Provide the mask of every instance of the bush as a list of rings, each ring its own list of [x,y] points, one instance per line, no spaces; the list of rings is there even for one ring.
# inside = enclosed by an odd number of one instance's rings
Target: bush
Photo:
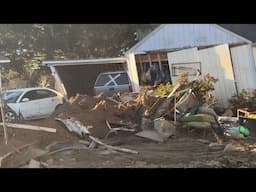
[[[256,111],[256,89],[255,89],[251,91],[247,91],[249,90],[242,89],[241,93],[237,96],[237,95],[232,96],[232,97],[229,101],[232,106],[234,111],[236,111],[238,109],[248,109],[246,110],[253,112],[251,111]]]
[[[168,82],[169,83],[163,84],[161,84],[158,86],[157,87],[154,91],[154,94],[160,96],[165,96],[169,94],[173,89],[174,86]]]
[[[214,102],[214,98],[210,92],[212,92],[214,89],[214,84],[219,80],[208,74],[204,76],[203,79],[199,79],[194,82],[192,86],[192,89],[196,97],[201,105],[206,104],[212,104]]]

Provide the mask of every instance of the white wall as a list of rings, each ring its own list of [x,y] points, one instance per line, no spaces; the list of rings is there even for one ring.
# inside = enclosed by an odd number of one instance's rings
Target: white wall
[[[128,57],[129,58],[128,63],[128,72],[132,85],[133,91],[135,92],[139,92],[139,81],[137,68],[136,64],[135,55],[133,54],[129,54]]]
[[[248,45],[244,45],[230,48],[231,55],[232,59],[234,73],[237,85],[238,91],[241,92],[243,88],[244,89],[256,89],[256,70],[254,62],[253,54],[251,45],[249,43]]]
[[[227,43],[222,45],[216,46],[212,48],[203,49],[198,51],[197,48],[189,49],[168,53],[168,59],[170,67],[170,71],[172,69],[172,65],[176,63],[189,62],[201,62],[201,69],[202,75],[206,75],[208,73],[219,80],[215,85],[215,90],[213,94],[221,105],[226,106],[228,105],[228,101],[236,92],[233,70],[231,61],[229,47]],[[174,83],[178,79],[176,77],[171,76]]]
[[[256,66],[256,47],[254,46],[252,48],[253,50],[254,62]]]
[[[172,79],[173,82],[176,82],[177,78],[178,77],[171,74],[173,74],[173,70],[172,65],[176,63],[180,63],[180,64],[184,63],[199,62],[200,62],[198,55],[198,51],[197,48],[189,48],[191,49],[179,50],[181,51],[170,52],[167,54],[169,66],[170,71],[170,75]],[[191,76],[189,76],[189,80],[191,80],[194,78]],[[192,66],[193,68],[193,64],[189,64],[186,66]]]
[[[218,79],[218,82],[215,83],[215,90],[213,94],[216,98],[218,101],[218,103],[224,106],[228,106],[228,99],[230,99],[233,95],[237,94],[235,85],[235,81],[233,71],[230,54],[228,43],[223,45],[220,45],[212,48],[204,49],[198,51],[199,56],[200,60],[202,63],[202,74],[205,74],[204,75],[208,73],[212,76]]]

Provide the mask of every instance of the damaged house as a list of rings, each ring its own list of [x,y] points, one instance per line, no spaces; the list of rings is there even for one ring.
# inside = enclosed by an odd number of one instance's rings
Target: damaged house
[[[77,93],[93,95],[93,89],[94,83],[99,73],[109,71],[127,70],[131,80],[133,91],[138,92],[140,86],[144,86],[143,78],[143,74],[147,72],[149,68],[153,66],[163,74],[167,74],[171,82],[177,81],[177,76],[183,72],[188,72],[190,78],[193,78],[198,70],[202,71],[202,75],[209,73],[219,80],[215,85],[215,90],[213,94],[221,105],[228,105],[227,100],[232,96],[239,93],[243,89],[256,89],[256,73],[255,60],[256,52],[255,37],[239,32],[247,30],[243,27],[238,28],[236,24],[231,25],[201,24],[163,24],[150,33],[125,53],[124,57],[99,59],[79,60],[44,61],[42,65],[50,67],[55,80],[55,88],[69,97]]]

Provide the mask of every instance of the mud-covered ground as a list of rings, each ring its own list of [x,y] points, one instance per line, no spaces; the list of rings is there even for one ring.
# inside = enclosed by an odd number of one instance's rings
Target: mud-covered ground
[[[139,152],[138,154],[132,154],[108,150],[99,145],[97,148],[91,148],[68,150],[53,154],[37,160],[46,163],[48,168],[243,168],[256,168],[256,148],[255,139],[250,138],[239,140],[233,140],[228,138],[224,141],[224,145],[216,148],[208,146],[212,143],[216,142],[210,131],[205,137],[200,131],[188,131],[187,129],[179,128],[175,136],[164,143],[159,143],[146,139],[138,137],[130,133],[121,133],[117,135],[113,135],[107,139],[101,139],[106,143],[116,146],[135,150]],[[33,147],[44,150],[47,145],[57,141],[63,141],[65,145],[77,144],[82,139],[72,133],[68,132],[64,127],[56,125],[57,133],[49,133],[38,131],[33,131],[13,129],[8,128],[8,145],[4,144],[3,132],[1,133],[0,140],[0,156],[12,151],[16,151],[21,147],[27,144],[36,143]],[[235,149],[223,151],[227,144],[231,145],[230,142],[234,145],[240,145]],[[30,122],[32,125],[41,121]],[[42,121],[48,121],[46,119]]]

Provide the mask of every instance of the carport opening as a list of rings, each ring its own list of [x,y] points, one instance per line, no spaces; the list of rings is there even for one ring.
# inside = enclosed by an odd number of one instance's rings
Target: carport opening
[[[112,63],[108,64],[93,64],[65,66],[56,66],[56,70],[57,70],[62,81],[66,89],[68,98],[77,94],[81,94],[94,95],[94,85],[97,77],[100,73],[104,72],[115,71],[119,71],[123,70],[127,71],[127,67],[126,63]]]

